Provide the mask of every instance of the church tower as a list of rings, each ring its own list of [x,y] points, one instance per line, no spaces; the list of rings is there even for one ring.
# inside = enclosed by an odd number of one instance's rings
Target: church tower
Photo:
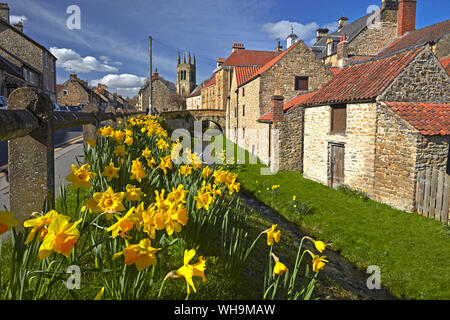
[[[191,55],[189,51],[187,62],[185,54],[183,54],[183,62],[181,63],[180,53],[178,53],[177,66],[177,94],[183,94],[188,95],[195,89],[196,85],[196,61],[195,54],[192,60]]]

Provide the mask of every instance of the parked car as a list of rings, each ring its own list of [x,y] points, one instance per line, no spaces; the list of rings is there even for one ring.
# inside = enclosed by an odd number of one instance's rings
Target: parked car
[[[55,102],[54,104],[54,111],[65,111],[63,112],[69,111],[69,108],[65,106],[61,106],[56,104]]]
[[[6,97],[2,96],[0,96],[0,110],[5,110],[7,109],[7,105],[8,99]]]
[[[80,112],[82,111],[82,107],[80,106],[72,106],[68,109],[70,109],[70,111],[75,112]]]

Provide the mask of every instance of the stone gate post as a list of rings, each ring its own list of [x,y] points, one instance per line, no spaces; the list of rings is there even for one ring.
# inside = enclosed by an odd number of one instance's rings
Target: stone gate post
[[[97,130],[99,127],[99,123],[98,118],[100,111],[100,110],[96,105],[90,104],[83,108],[82,112],[92,114],[93,117],[95,117],[95,123],[91,123],[89,124],[83,125],[83,140],[85,147],[87,146],[87,142],[88,140],[92,140],[96,141],[97,134]]]
[[[42,211],[46,198],[50,208],[54,208],[55,182],[54,149],[53,108],[53,104],[49,97],[35,89],[29,88],[19,88],[10,94],[8,104],[8,110],[29,110],[39,119],[40,127],[31,132],[28,136],[14,139],[8,142],[8,153],[10,196],[10,209],[21,223],[28,219],[31,213]]]

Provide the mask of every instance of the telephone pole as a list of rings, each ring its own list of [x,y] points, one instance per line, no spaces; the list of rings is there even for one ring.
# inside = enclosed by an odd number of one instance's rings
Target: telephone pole
[[[153,37],[149,36],[149,60],[150,64],[149,87],[149,113],[152,115],[154,115],[154,111],[152,105],[152,93],[153,89],[152,78],[152,38]]]

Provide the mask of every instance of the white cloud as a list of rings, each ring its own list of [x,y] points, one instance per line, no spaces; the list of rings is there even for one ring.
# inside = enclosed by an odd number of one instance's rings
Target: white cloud
[[[10,24],[14,25],[15,24],[19,22],[26,23],[27,19],[28,20],[26,16],[19,16],[11,15],[10,18]]]
[[[104,72],[117,72],[119,69],[104,63],[99,62],[96,58],[91,56],[81,57],[77,52],[72,49],[63,48],[51,47],[50,52],[58,59],[55,66],[63,68],[67,71],[71,72],[88,73],[93,71]]]
[[[262,30],[266,32],[270,38],[274,39],[278,39],[285,40],[291,32],[293,25],[295,34],[306,43],[310,45],[315,42],[316,34],[316,30],[321,27],[327,28],[332,32],[337,30],[338,23],[336,22],[329,23],[322,26],[315,22],[313,22],[306,24],[302,24],[297,22],[293,22],[285,20],[280,21],[275,23],[267,23],[262,26]]]
[[[275,23],[267,23],[263,25],[262,30],[266,32],[270,38],[274,39],[278,39],[285,40],[290,33],[293,25],[294,27],[294,32],[300,39],[305,40],[312,38],[319,26],[316,22],[312,22],[305,25],[300,23],[288,21],[287,20],[283,20]]]
[[[110,92],[116,92],[121,95],[126,97],[127,95],[132,97],[138,94],[139,90],[143,85],[146,79],[145,77],[140,77],[136,75],[130,74],[109,74],[100,79],[90,81],[91,86],[95,86],[100,83],[107,85]]]

